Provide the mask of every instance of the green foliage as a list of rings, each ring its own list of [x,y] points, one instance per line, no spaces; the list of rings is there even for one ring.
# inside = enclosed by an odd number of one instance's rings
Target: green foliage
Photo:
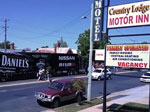
[[[53,109],[57,112],[75,112],[88,108],[102,103],[103,101],[103,99],[99,99],[95,98],[97,99],[92,99],[90,102],[86,101],[86,100],[82,102],[82,105],[78,105],[75,103],[74,103],[67,105],[66,105]]]
[[[6,48],[9,49],[10,49],[10,46],[11,42],[10,41],[6,41]],[[4,43],[3,41],[1,44],[0,42],[0,48],[4,49],[5,44]]]
[[[73,87],[75,90],[84,89],[86,88],[87,84],[86,82],[81,79],[77,80],[76,80],[72,82]]]
[[[89,42],[90,38],[90,30],[86,30],[84,33],[80,34],[78,39],[76,43],[78,47],[78,55],[84,60],[88,60],[89,49],[90,45],[89,47],[90,43],[90,40]]]
[[[46,69],[46,73],[49,73],[51,70],[52,69],[51,66],[47,66]]]
[[[48,48],[48,46],[43,46],[40,48]]]
[[[118,105],[117,107],[113,108],[110,107],[108,110],[108,112],[148,112],[148,105],[135,103],[134,102],[130,102],[128,103],[127,103],[123,105]]]
[[[78,47],[78,54],[84,61],[85,59],[87,63],[88,61],[89,54],[90,42],[90,29],[87,30],[83,33],[79,35],[78,40],[77,39],[76,43]],[[93,42],[93,49],[104,49],[106,38],[106,36],[108,35],[104,34],[104,40],[101,42]],[[110,43],[109,40],[108,43]]]

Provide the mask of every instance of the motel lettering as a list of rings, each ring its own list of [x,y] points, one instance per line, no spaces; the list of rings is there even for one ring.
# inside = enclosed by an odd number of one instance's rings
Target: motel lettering
[[[118,62],[118,67],[125,67],[138,68],[147,68],[148,63],[140,63],[126,62]]]
[[[107,26],[108,28],[123,27],[131,26],[144,25],[150,24],[150,1],[145,1],[147,2],[141,2],[128,4],[115,6],[109,7],[108,12],[108,26]]]

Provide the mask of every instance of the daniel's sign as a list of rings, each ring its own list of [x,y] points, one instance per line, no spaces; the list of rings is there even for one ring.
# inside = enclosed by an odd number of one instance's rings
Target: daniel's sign
[[[121,67],[138,68],[149,68],[149,60],[150,62],[149,57],[150,59],[149,50],[150,45],[148,44],[137,44],[135,45],[107,45],[106,60],[106,66],[112,66]]]
[[[128,4],[121,5],[109,7],[108,10],[108,23],[107,27],[109,28],[126,27],[131,26],[148,25],[150,24],[150,1],[143,1],[145,2],[140,2]]]

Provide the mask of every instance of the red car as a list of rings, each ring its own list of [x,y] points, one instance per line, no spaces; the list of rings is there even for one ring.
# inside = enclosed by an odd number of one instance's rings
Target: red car
[[[46,103],[48,102],[52,104],[50,105],[54,108],[59,106],[61,102],[62,102],[74,99],[76,98],[77,100],[81,100],[86,93],[86,88],[78,89],[74,89],[72,83],[73,85],[73,81],[81,80],[83,79],[72,78],[68,78],[70,79],[62,79],[53,81],[50,85],[48,89],[42,90],[39,91],[35,93],[35,98],[36,96],[37,102],[41,105],[42,103]]]

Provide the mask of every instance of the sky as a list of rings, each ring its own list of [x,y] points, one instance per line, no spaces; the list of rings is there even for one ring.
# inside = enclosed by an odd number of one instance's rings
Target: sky
[[[94,0],[0,0],[0,42],[4,42],[4,20],[8,18],[8,21],[7,26],[8,24],[7,33],[7,38],[10,42],[14,42],[15,44],[16,49],[20,49],[29,48],[32,50],[34,50],[43,46],[49,46],[50,48],[54,46],[52,45],[62,38],[65,42],[66,41],[69,47],[73,49],[77,49],[77,45],[75,43],[81,33],[90,28],[90,19],[91,5],[93,1]],[[142,40],[139,36],[138,38],[129,37],[127,38],[111,38],[111,42],[115,44],[125,42],[136,42],[136,43],[141,41],[148,40],[148,38],[146,37],[142,37]],[[110,5],[116,5],[142,1],[140,0],[110,0]],[[126,32],[134,32],[132,31],[138,32],[135,29],[125,30],[120,29],[109,31],[113,34],[126,34]],[[82,15],[87,17],[87,19],[82,19]],[[144,30],[149,31],[147,30],[149,29],[144,27]],[[141,27],[140,30],[141,32]]]

